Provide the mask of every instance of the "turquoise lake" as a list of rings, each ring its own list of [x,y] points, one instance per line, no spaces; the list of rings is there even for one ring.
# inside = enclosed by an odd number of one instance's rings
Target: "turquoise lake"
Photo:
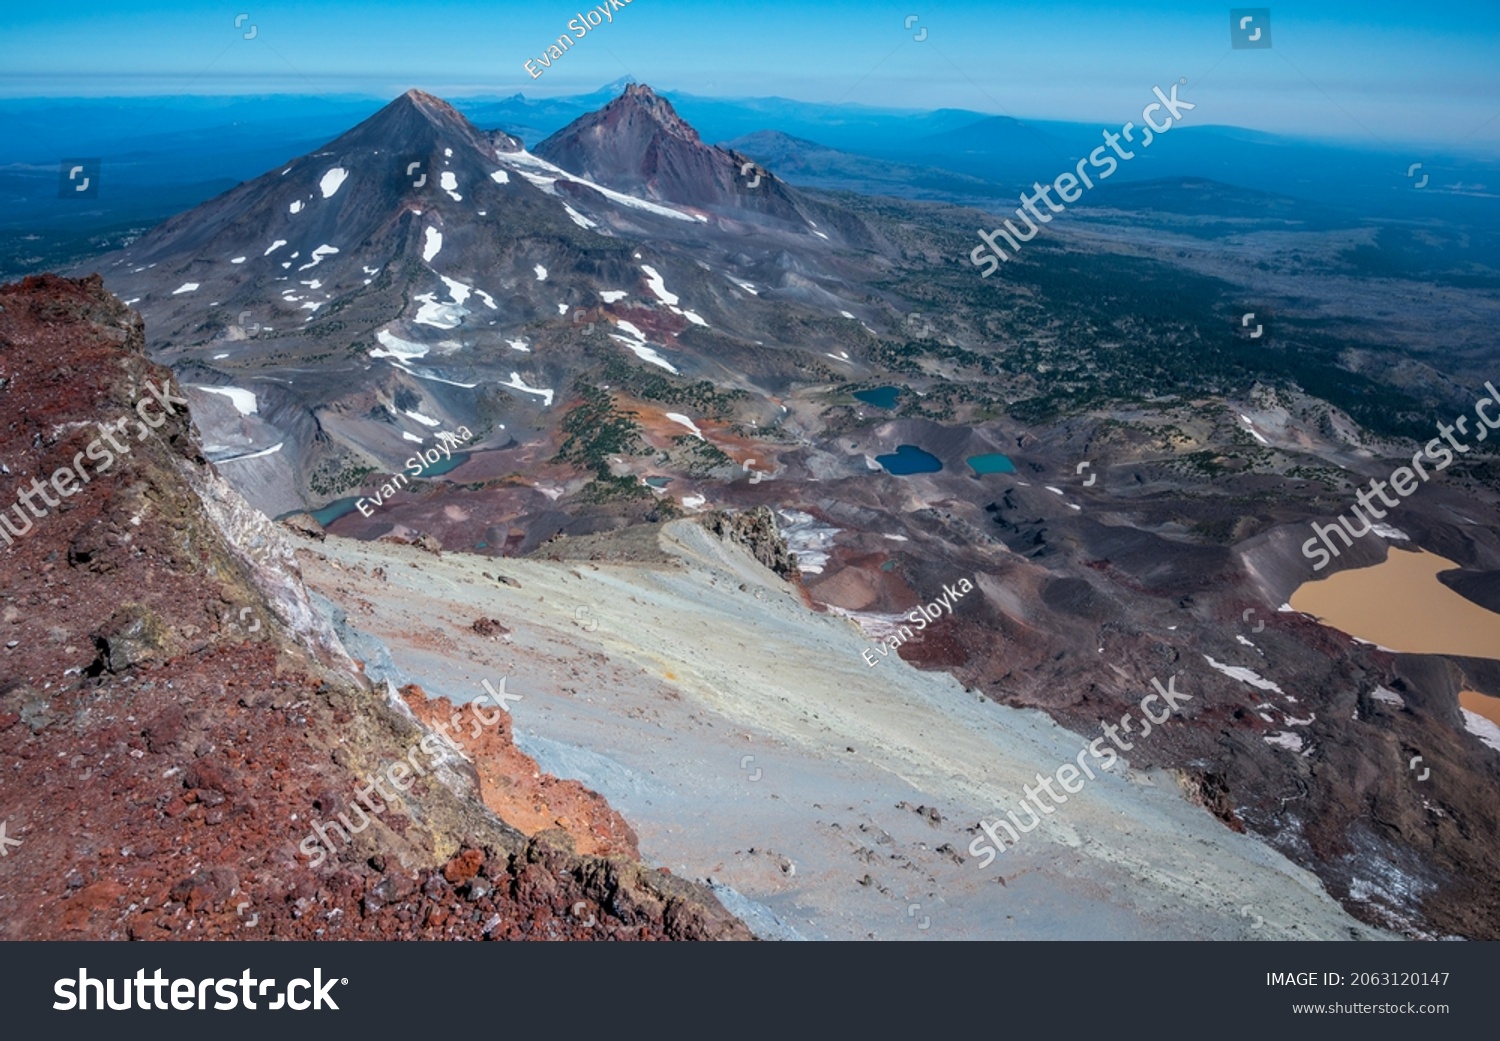
[[[318,522],[326,528],[343,516],[353,511],[357,501],[357,497],[347,497],[335,500],[321,508],[309,512]]]
[[[417,479],[439,476],[450,472],[465,463],[470,457],[468,453],[459,452],[452,454],[451,458],[441,458],[436,462],[424,468]],[[408,468],[407,475],[411,476]]]
[[[990,453],[968,457],[967,461],[977,474],[1008,473],[1015,473],[1015,468],[1008,456],[998,453]]]

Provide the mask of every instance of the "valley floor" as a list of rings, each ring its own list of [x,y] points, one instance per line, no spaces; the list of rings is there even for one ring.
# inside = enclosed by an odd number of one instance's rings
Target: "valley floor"
[[[742,552],[685,520],[662,529],[660,564],[475,557],[335,538],[299,553],[307,584],[347,610],[350,625],[386,643],[400,677],[460,703],[507,676],[517,743],[551,774],[579,780],[605,796],[638,832],[643,860],[716,885],[727,906],[767,939],[1215,939],[1374,938],[1382,935],[1348,916],[1309,874],[1253,838],[1230,831],[1182,795],[1170,773],[1116,769],[1088,784],[986,869],[967,850],[979,823],[1014,805],[1024,786],[1075,757],[1085,741],[1037,712],[999,707],[942,673],[918,671],[895,656],[870,669],[859,656],[869,642],[848,621],[808,610],[796,592]],[[496,618],[511,630],[504,637],[480,637],[471,627],[478,618]]]

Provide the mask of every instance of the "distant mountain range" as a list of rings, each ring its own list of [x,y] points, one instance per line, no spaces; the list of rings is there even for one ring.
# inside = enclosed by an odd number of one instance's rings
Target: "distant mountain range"
[[[38,270],[116,242],[313,147],[380,108],[384,100],[367,96],[279,96],[0,100],[0,275]],[[781,98],[708,98],[667,92],[661,95],[708,141],[736,141],[768,131],[874,161],[900,164],[901,176],[851,178],[845,169],[824,180],[813,167],[783,175],[795,183],[826,187],[863,185],[906,198],[1009,198],[1038,180],[1049,180],[1098,143],[1107,112],[1097,124],[1018,120],[964,109],[902,110],[802,102]],[[1179,125],[1169,142],[1118,171],[1119,182],[1198,176],[1350,211],[1360,217],[1433,219],[1493,227],[1500,163],[1457,155],[1411,155],[1374,143],[1366,149],[1210,125]],[[626,78],[584,95],[535,99],[524,96],[462,98],[452,103],[473,122],[535,143],[605,105],[632,82]],[[57,168],[62,159],[81,156],[103,160],[100,194],[84,199],[59,197]],[[950,180],[956,174],[988,182],[995,191],[969,194]],[[1419,193],[1405,172],[1417,158],[1432,181]]]

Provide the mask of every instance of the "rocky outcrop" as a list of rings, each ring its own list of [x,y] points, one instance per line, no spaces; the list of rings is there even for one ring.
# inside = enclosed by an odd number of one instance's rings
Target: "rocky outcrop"
[[[796,560],[778,529],[773,511],[767,507],[761,506],[745,511],[713,511],[702,516],[700,522],[706,530],[722,539],[743,546],[760,563],[781,577],[789,579],[800,576]]]

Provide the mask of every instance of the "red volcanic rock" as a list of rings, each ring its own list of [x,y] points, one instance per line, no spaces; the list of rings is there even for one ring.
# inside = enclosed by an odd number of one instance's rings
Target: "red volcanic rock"
[[[444,878],[451,884],[456,886],[467,882],[476,877],[484,862],[484,856],[479,850],[468,849],[448,862],[443,871]]]

